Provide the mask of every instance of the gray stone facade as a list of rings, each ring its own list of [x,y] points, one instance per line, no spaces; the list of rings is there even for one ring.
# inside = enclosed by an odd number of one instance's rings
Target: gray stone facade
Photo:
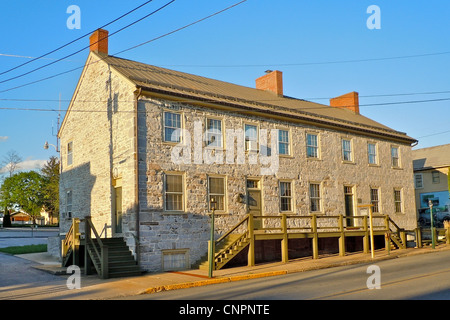
[[[143,93],[136,102],[136,86],[104,62],[93,63],[97,56],[91,53],[60,132],[62,169],[60,190],[61,208],[61,231],[68,231],[72,217],[83,217],[90,215],[98,230],[109,236],[123,236],[144,270],[157,271],[170,268],[168,264],[178,264],[166,255],[173,253],[189,267],[206,254],[210,231],[210,216],[208,190],[208,177],[221,177],[225,180],[224,210],[216,212],[216,238],[248,214],[246,201],[240,201],[247,191],[246,178],[258,179],[262,202],[262,215],[279,215],[281,211],[280,182],[289,182],[292,189],[288,214],[303,216],[314,214],[325,215],[345,214],[344,185],[352,190],[355,215],[359,214],[356,205],[371,203],[371,189],[377,189],[379,212],[390,216],[401,228],[412,229],[416,227],[411,145],[389,140],[380,136],[357,134],[331,127],[327,128],[311,124],[282,121],[269,116],[265,117],[206,107],[186,102],[172,102],[168,100],[153,98]],[[240,134],[246,123],[255,125],[260,132],[267,130],[267,146],[278,139],[271,130],[280,129],[288,132],[290,155],[279,155],[276,170],[262,173],[261,168],[269,168],[271,163],[262,163],[261,152],[254,154],[242,152],[238,148],[238,140],[226,140],[226,130]],[[182,175],[182,188],[183,211],[166,211],[166,189],[164,177],[169,174]],[[184,146],[164,141],[164,111],[181,115],[182,127],[191,137],[189,147],[187,134],[183,138]],[[203,134],[207,118],[220,120],[222,124],[223,140],[222,148],[214,150],[208,149],[196,133],[200,126]],[[122,231],[116,232],[114,216],[114,197],[116,187],[122,187]],[[320,210],[311,213],[310,183],[320,185]],[[318,137],[318,158],[307,158],[307,136],[310,132]],[[343,161],[342,139],[350,140],[352,161]],[[368,164],[368,143],[376,145],[376,164]],[[392,167],[391,150],[394,146],[399,152],[399,166]],[[191,152],[190,158],[183,154],[184,163],[173,161],[181,149]],[[68,145],[72,141],[72,164],[68,164]],[[225,152],[231,148],[234,152],[232,157]],[[223,151],[223,159],[217,156]]]

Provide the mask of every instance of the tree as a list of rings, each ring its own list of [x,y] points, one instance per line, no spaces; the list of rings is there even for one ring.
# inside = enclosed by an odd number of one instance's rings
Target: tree
[[[49,160],[43,167],[41,171],[45,184],[43,189],[44,201],[44,207],[51,217],[59,217],[59,182],[60,172],[59,167],[60,163],[57,157],[52,156]]]
[[[44,203],[44,196],[42,191],[45,184],[45,178],[35,171],[30,171],[28,172],[23,172],[15,174],[5,179],[0,189],[1,195],[1,200],[0,205],[3,207],[10,207],[17,206],[27,213],[30,214],[34,221],[40,214],[41,209]]]
[[[17,169],[19,169],[19,164],[22,160],[22,159],[14,150],[10,150],[3,159],[2,164],[3,167],[6,168],[7,172],[9,172],[9,177],[13,177],[12,176]]]

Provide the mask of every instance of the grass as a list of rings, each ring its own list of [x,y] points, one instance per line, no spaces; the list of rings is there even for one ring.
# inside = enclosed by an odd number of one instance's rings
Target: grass
[[[39,245],[34,245],[16,246],[4,248],[0,248],[0,252],[1,252],[14,255],[19,254],[37,253],[42,252],[47,252],[47,244],[37,244]]]

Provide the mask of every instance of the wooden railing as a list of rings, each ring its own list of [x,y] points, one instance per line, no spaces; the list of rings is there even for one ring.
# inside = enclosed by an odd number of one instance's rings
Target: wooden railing
[[[90,262],[91,260],[97,272],[100,277],[104,279],[108,278],[108,247],[102,241],[100,237],[91,220],[90,215],[84,218],[85,224],[85,274],[91,274]],[[93,233],[94,237],[91,237]]]
[[[391,245],[391,241],[398,247],[402,249],[406,248],[406,234],[405,230],[401,228],[387,215],[373,215],[371,222],[368,216],[352,216],[336,215],[332,216],[322,215],[313,215],[303,216],[284,214],[265,216],[254,216],[249,214],[216,241],[216,247],[226,240],[232,233],[237,233],[249,238],[248,265],[251,266],[255,264],[254,246],[255,240],[281,239],[281,253],[283,262],[288,262],[288,239],[295,238],[308,238],[312,239],[312,257],[317,260],[319,253],[319,238],[332,237],[338,238],[339,244],[339,255],[344,256],[346,251],[345,242],[345,238],[349,236],[363,236],[363,251],[368,254],[370,250],[370,232],[372,231],[377,235],[385,235],[385,246],[388,251]],[[263,226],[255,229],[254,225],[254,220],[262,220],[255,225]],[[219,257],[220,253],[215,254],[215,258]]]
[[[63,267],[67,263],[71,253],[72,253],[72,264],[77,265],[79,261],[78,250],[80,243],[80,233],[79,231],[80,219],[76,218],[72,218],[72,224],[65,237],[62,241],[61,247],[62,253],[61,251],[62,257],[62,263]]]

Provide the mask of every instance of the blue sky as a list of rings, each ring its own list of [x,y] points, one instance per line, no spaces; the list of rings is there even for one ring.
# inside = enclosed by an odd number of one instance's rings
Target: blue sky
[[[359,92],[361,114],[420,140],[416,149],[450,143],[450,83],[448,73],[450,65],[450,46],[448,39],[450,28],[450,5],[449,1],[321,0],[312,1],[298,0],[248,0],[234,8],[168,36],[117,56],[251,87],[255,86],[254,80],[268,69],[283,71],[285,95],[327,104],[330,98],[353,91]],[[45,141],[56,145],[58,111],[45,111],[62,109],[61,118],[69,103],[88,53],[88,49],[67,59],[23,76],[23,74],[88,46],[89,41],[86,37],[57,52],[0,76],[0,162],[8,151],[15,150],[24,160],[22,169],[32,169],[58,154],[54,148],[42,149]],[[0,74],[32,59],[24,57],[37,57],[90,32],[142,4],[146,0],[119,0],[20,1],[2,0],[0,4]],[[109,52],[113,54],[172,31],[227,7],[240,1],[176,0],[158,13],[110,37]],[[112,33],[166,4],[169,0],[155,0],[139,10],[106,28]],[[69,29],[66,22],[72,14],[66,12],[69,5],[77,5],[81,12],[81,29]],[[371,15],[366,9],[371,5],[377,5],[381,11],[380,17],[381,29],[369,29],[366,24]],[[40,80],[75,68],[79,69],[44,81]]]

